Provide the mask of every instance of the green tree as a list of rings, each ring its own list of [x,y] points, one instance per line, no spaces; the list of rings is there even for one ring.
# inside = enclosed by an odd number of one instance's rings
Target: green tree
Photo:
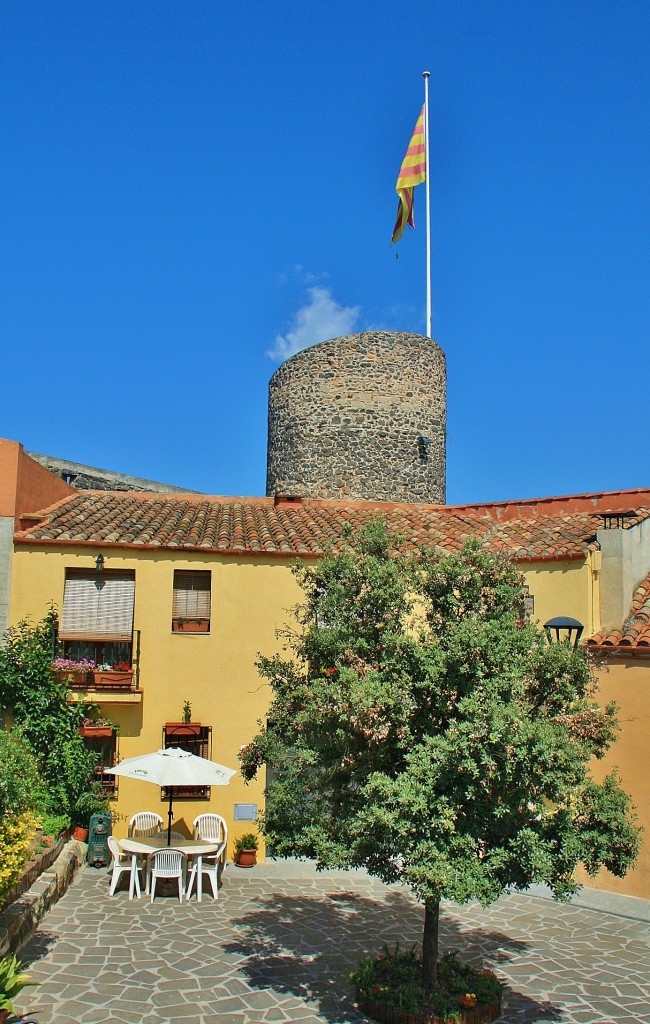
[[[591,756],[602,757],[616,735],[615,706],[599,707],[593,674],[583,652],[563,644],[550,647],[538,627],[520,622],[523,580],[515,566],[470,541],[459,554],[403,553],[380,520],[347,539],[343,552],[294,569],[305,596],[296,613],[297,625],[284,631],[285,656],[259,657],[258,671],[272,686],[274,696],[266,725],[242,753],[242,771],[250,780],[264,763],[270,769],[263,832],[279,855],[310,856],[326,867],[364,867],[386,882],[404,881],[424,905],[423,984],[428,991],[436,988],[440,898],[489,904],[510,887],[522,889],[534,882],[549,883],[556,898],[567,899],[577,888],[573,871],[581,861],[592,874],[602,866],[622,876],[636,857],[639,839],[629,799],[613,773],[599,786],[588,773]]]
[[[58,679],[52,667],[53,643],[57,622],[56,612],[52,610],[37,624],[25,619],[6,633],[4,646],[0,648],[0,709],[10,713],[36,755],[39,771],[47,786],[46,806],[42,809],[71,813],[80,795],[88,789],[96,758],[95,754],[87,750],[78,731],[87,709],[85,705],[67,703],[68,685]]]

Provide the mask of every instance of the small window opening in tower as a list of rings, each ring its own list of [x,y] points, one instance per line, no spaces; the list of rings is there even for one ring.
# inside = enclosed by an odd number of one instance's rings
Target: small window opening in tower
[[[420,461],[426,463],[429,457],[429,450],[432,444],[432,440],[429,437],[419,436],[418,441],[418,450]]]

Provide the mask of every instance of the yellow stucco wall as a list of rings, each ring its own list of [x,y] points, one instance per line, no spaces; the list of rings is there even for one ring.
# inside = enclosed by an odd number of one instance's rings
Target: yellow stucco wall
[[[270,655],[281,648],[274,631],[289,619],[289,611],[299,599],[300,592],[285,560],[262,557],[207,556],[167,552],[116,552],[104,548],[107,570],[136,570],[134,629],[140,631],[140,683],[143,693],[140,705],[102,704],[105,714],[119,725],[119,756],[125,758],[159,749],[163,744],[163,726],[166,721],[181,721],[184,700],[192,702],[192,719],[212,728],[212,758],[219,762],[237,769],[239,748],[255,735],[257,721],[265,715],[271,690],[259,677],[254,664],[259,651]],[[66,568],[93,568],[96,551],[87,549],[54,550],[17,547],[12,572],[11,619],[13,623],[28,615],[37,620],[44,614],[52,600],[61,609]],[[210,634],[171,633],[173,569],[209,569],[212,573],[212,612]],[[256,803],[262,809],[264,778],[247,785],[238,774],[227,787],[212,787],[211,801],[175,801],[175,825],[190,829],[194,817],[211,809],[224,815],[232,838],[254,828],[250,822],[233,822],[233,803]],[[124,836],[129,816],[140,810],[156,810],[166,819],[166,805],[161,802],[159,789],[146,783],[121,778],[116,810],[127,819],[116,823],[114,832]],[[93,693],[91,699],[100,704],[103,695]]]
[[[135,629],[141,631],[141,705],[105,704],[105,713],[120,726],[119,753],[121,759],[160,748],[164,722],[180,720],[184,700],[192,702],[193,720],[212,727],[212,757],[219,762],[236,768],[238,750],[255,734],[257,721],[264,717],[271,693],[258,675],[254,664],[258,653],[271,654],[282,647],[274,632],[289,620],[290,610],[301,597],[287,559],[258,556],[205,555],[179,552],[115,551],[105,548],[106,568],[136,570]],[[617,880],[605,872],[595,880],[582,875],[580,880],[590,886],[650,897],[650,777],[643,754],[649,738],[650,667],[641,662],[614,666],[602,676],[602,700],[616,699],[620,703],[623,733],[604,765],[618,764],[647,828],[640,864],[626,879]],[[525,563],[521,566],[535,601],[534,618],[541,623],[561,614],[573,617],[585,624],[585,636],[598,629],[598,559]],[[85,548],[56,549],[18,546],[15,551],[12,575],[11,622],[30,614],[35,620],[44,614],[52,600],[61,608],[66,567],[92,569],[97,550]],[[212,573],[212,615],[209,635],[171,633],[173,569],[210,569]],[[233,803],[256,803],[262,808],[263,778],[246,786],[239,775],[226,787],[213,787],[211,801],[176,801],[175,825],[187,829],[196,815],[210,809],[225,815],[232,838],[252,829],[250,823],[233,821]],[[157,787],[121,779],[117,809],[127,819],[138,810],[149,809],[167,814]],[[127,821],[119,821],[114,828],[118,837],[125,834]],[[596,763],[595,774],[603,773],[604,766]]]
[[[585,626],[584,638],[597,630],[597,604],[595,586],[598,576],[593,570],[593,555],[590,559],[554,560],[532,563],[520,563],[520,567],[535,601],[533,618],[541,625],[550,619],[560,616],[567,616],[576,619]]]

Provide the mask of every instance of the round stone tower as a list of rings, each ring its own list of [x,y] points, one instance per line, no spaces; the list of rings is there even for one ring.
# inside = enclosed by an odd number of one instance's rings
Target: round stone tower
[[[375,331],[335,338],[299,352],[278,368],[269,384],[269,421],[267,463],[267,495],[445,504],[446,365],[444,353],[435,341],[416,334]]]

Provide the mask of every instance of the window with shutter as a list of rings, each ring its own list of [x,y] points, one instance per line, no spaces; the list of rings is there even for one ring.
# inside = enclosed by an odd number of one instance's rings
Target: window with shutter
[[[65,656],[93,659],[97,665],[105,663],[112,664],[123,661],[131,665],[135,590],[135,574],[131,572],[105,571],[101,573],[70,569],[66,573],[59,638],[64,644]]]
[[[211,572],[207,570],[174,570],[173,585],[172,628],[174,632],[209,633],[211,612]]]

